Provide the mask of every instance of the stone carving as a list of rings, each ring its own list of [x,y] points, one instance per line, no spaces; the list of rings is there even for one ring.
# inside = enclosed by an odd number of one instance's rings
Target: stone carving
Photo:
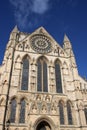
[[[26,51],[30,48],[28,44],[25,44],[25,47],[24,47]]]
[[[39,33],[45,34],[44,33],[42,27],[39,31]]]
[[[46,104],[43,104],[42,107],[42,113],[46,113],[47,111],[47,109]]]
[[[50,96],[48,94],[45,98],[46,101],[49,102],[50,102]]]
[[[20,42],[16,48],[17,50],[24,51],[29,51],[30,46],[29,45],[27,42],[28,41],[23,41],[21,44]]]
[[[54,49],[54,53],[58,55],[59,56],[64,56],[64,54],[63,49],[62,51],[60,47],[57,46],[59,45],[56,45]]]
[[[23,50],[23,44],[19,44],[18,46],[18,50]]]
[[[36,100],[41,101],[41,95],[37,95],[36,98]]]
[[[53,103],[51,109],[52,114],[56,114],[56,107]]]
[[[32,112],[35,113],[37,112],[37,105],[34,103],[32,107]]]

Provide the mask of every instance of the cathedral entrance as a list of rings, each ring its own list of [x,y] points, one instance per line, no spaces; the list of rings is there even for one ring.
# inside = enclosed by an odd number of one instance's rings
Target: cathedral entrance
[[[51,128],[49,124],[45,121],[43,121],[39,123],[36,129],[37,130],[51,130]]]

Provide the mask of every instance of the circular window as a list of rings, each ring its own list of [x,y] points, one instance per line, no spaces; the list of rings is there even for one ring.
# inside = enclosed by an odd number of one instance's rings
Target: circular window
[[[31,46],[33,50],[38,52],[39,53],[47,53],[51,52],[52,48],[52,45],[49,38],[44,35],[38,34],[33,36],[32,36],[30,40],[31,42]]]

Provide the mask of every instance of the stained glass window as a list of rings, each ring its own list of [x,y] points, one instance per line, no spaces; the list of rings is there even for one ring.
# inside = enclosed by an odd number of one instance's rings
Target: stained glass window
[[[58,62],[56,60],[55,65],[55,71],[56,83],[56,92],[58,93],[62,93],[62,89],[61,76],[60,66]]]
[[[16,112],[17,102],[16,104],[16,99],[12,99],[11,104],[11,108],[10,121],[11,123],[15,123]]]
[[[21,101],[20,114],[19,123],[25,123],[25,113],[26,103],[24,99]]]
[[[28,84],[29,70],[29,61],[27,57],[23,59],[23,65],[22,69],[23,67],[22,72],[22,79],[21,90],[28,90]]]
[[[48,85],[47,81],[48,83],[47,76],[47,65],[45,61],[43,61],[43,90],[44,92],[48,92],[48,91],[47,83]]]
[[[37,75],[37,91],[49,92],[48,91],[48,82],[47,69],[47,64],[44,57],[42,57],[38,60],[37,65],[37,69],[38,67],[37,72],[38,70]]]
[[[86,123],[87,125],[87,108],[85,108],[84,111]]]
[[[63,106],[62,102],[59,102],[59,108],[60,120],[60,124],[64,124],[64,113]]]
[[[38,70],[37,74],[38,73],[37,77],[38,75],[37,79],[38,77],[37,82],[37,91],[42,91],[42,66],[40,61],[38,61],[38,66],[37,64]]]
[[[72,115],[71,106],[69,102],[67,102],[67,112],[68,120],[68,124],[71,125],[73,124],[72,117]]]

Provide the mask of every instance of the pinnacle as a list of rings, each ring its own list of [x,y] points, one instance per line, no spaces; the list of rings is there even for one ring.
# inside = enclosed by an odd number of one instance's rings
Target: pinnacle
[[[17,25],[13,28],[12,32],[18,32],[18,28]]]
[[[70,41],[67,35],[65,33],[63,42],[70,42]]]

